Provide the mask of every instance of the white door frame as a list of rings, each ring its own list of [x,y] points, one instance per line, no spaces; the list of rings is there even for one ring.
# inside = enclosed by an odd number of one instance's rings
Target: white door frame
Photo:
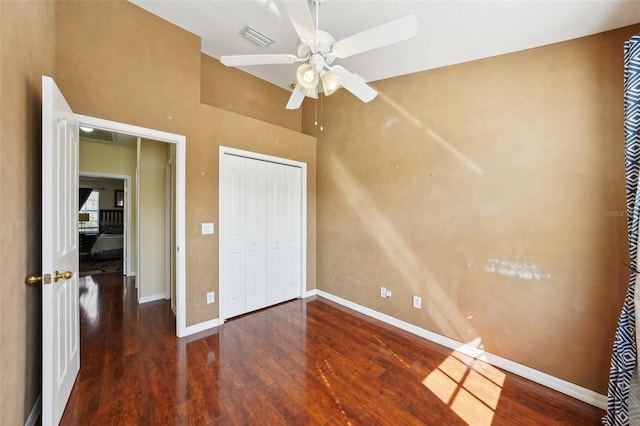
[[[130,196],[131,180],[131,175],[126,175],[96,172],[81,171],[79,173],[79,178],[102,179],[115,179],[124,181],[125,194],[123,220],[126,225],[123,230],[124,248],[123,258],[125,259],[126,268],[123,269],[123,274],[129,276],[133,276],[131,259],[132,257],[132,238],[130,230],[131,222],[131,200]]]
[[[186,136],[166,132],[88,116],[76,114],[80,124],[104,130],[131,135],[156,141],[175,144],[176,148],[175,164],[176,186],[176,210],[175,215],[176,229],[176,332],[178,337],[187,336],[186,317],[186,259],[185,234],[186,212],[185,207],[186,167]]]
[[[223,146],[219,146],[219,205],[218,230],[219,234],[218,238],[219,242],[219,286],[218,290],[219,312],[219,318],[220,324],[226,320],[224,312],[224,283],[222,282],[223,270],[226,266],[225,251],[223,245],[224,239],[225,225],[223,219],[224,199],[223,188],[224,178],[222,162],[225,154],[234,155],[246,158],[265,161],[297,167],[301,168],[301,242],[301,257],[300,298],[305,297],[307,285],[307,164],[303,162],[268,155],[234,148]]]
[[[170,299],[172,309],[175,315],[175,299],[173,281],[172,250],[173,242],[172,223],[174,223],[173,216],[173,211],[172,207],[173,203],[173,189],[174,185],[173,172],[173,159],[171,158],[166,162],[165,169],[165,299]]]

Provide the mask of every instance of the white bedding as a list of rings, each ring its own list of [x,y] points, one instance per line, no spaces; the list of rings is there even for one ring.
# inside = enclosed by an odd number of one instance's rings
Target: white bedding
[[[91,248],[90,252],[92,256],[97,253],[99,253],[110,250],[121,249],[123,248],[123,234],[108,234],[104,233],[100,234]]]

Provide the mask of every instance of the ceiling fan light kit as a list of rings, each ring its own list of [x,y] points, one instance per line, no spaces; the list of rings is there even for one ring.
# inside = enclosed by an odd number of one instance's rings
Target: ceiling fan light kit
[[[303,88],[302,90],[305,96],[315,99],[318,99],[318,91],[316,86],[309,88]]]
[[[299,38],[296,55],[287,54],[221,56],[220,61],[227,66],[233,66],[302,63],[296,70],[297,83],[287,104],[286,109],[299,109],[305,97],[318,98],[318,85],[322,83],[322,90],[326,96],[333,94],[338,88],[343,87],[364,102],[368,102],[376,98],[377,92],[367,84],[366,80],[338,65],[331,66],[336,58],[344,58],[409,39],[414,37],[417,31],[417,20],[412,13],[337,41],[327,32],[319,30],[319,0],[311,0],[316,10],[316,21],[315,25],[307,0],[288,0],[281,3],[286,11]],[[257,33],[268,40],[272,40],[259,33]]]
[[[320,82],[319,74],[311,64],[305,63],[307,64],[301,64],[297,69],[296,75],[298,84],[299,84],[305,89],[309,89],[317,87],[319,80]]]
[[[320,76],[322,83],[324,95],[328,96],[332,95],[340,87],[342,80],[342,78],[330,71],[326,71]]]

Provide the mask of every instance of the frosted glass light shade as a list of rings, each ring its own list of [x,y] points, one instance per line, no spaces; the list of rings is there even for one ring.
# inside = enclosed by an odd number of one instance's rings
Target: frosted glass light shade
[[[300,85],[305,89],[309,89],[316,88],[318,84],[320,79],[318,73],[312,65],[308,64],[303,64],[298,67],[296,74],[297,80]]]
[[[321,77],[324,93],[327,97],[331,95],[339,88],[342,81],[341,77],[329,71],[324,73]]]
[[[310,97],[316,99],[318,99],[318,94],[317,87],[313,87],[309,89],[303,88],[303,93],[306,95],[304,96]]]

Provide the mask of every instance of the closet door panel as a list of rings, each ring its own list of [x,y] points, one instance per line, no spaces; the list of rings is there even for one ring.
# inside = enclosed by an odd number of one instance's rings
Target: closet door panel
[[[284,237],[286,256],[286,260],[284,263],[284,297],[287,300],[301,296],[301,229],[301,172],[300,168],[294,167],[285,167],[285,171],[284,176],[286,193],[285,191],[284,210],[281,214],[285,221],[284,226],[286,233]]]
[[[241,314],[246,312],[245,298],[246,278],[246,191],[246,159],[239,157],[227,155],[223,163],[224,167],[223,172],[225,176],[223,223],[226,225],[224,234],[226,251],[223,256],[226,264],[220,285],[224,290],[224,317],[226,318]]]
[[[266,272],[266,163],[262,161],[247,159],[246,166],[246,243],[246,256],[247,260],[246,275],[246,312],[263,308],[267,305]]]
[[[285,182],[286,167],[280,164],[270,163],[267,166],[268,183],[267,190],[267,303],[271,305],[287,300],[285,292],[286,254],[285,250],[286,246],[285,242],[286,234],[286,219],[283,214],[286,209],[286,180]]]

